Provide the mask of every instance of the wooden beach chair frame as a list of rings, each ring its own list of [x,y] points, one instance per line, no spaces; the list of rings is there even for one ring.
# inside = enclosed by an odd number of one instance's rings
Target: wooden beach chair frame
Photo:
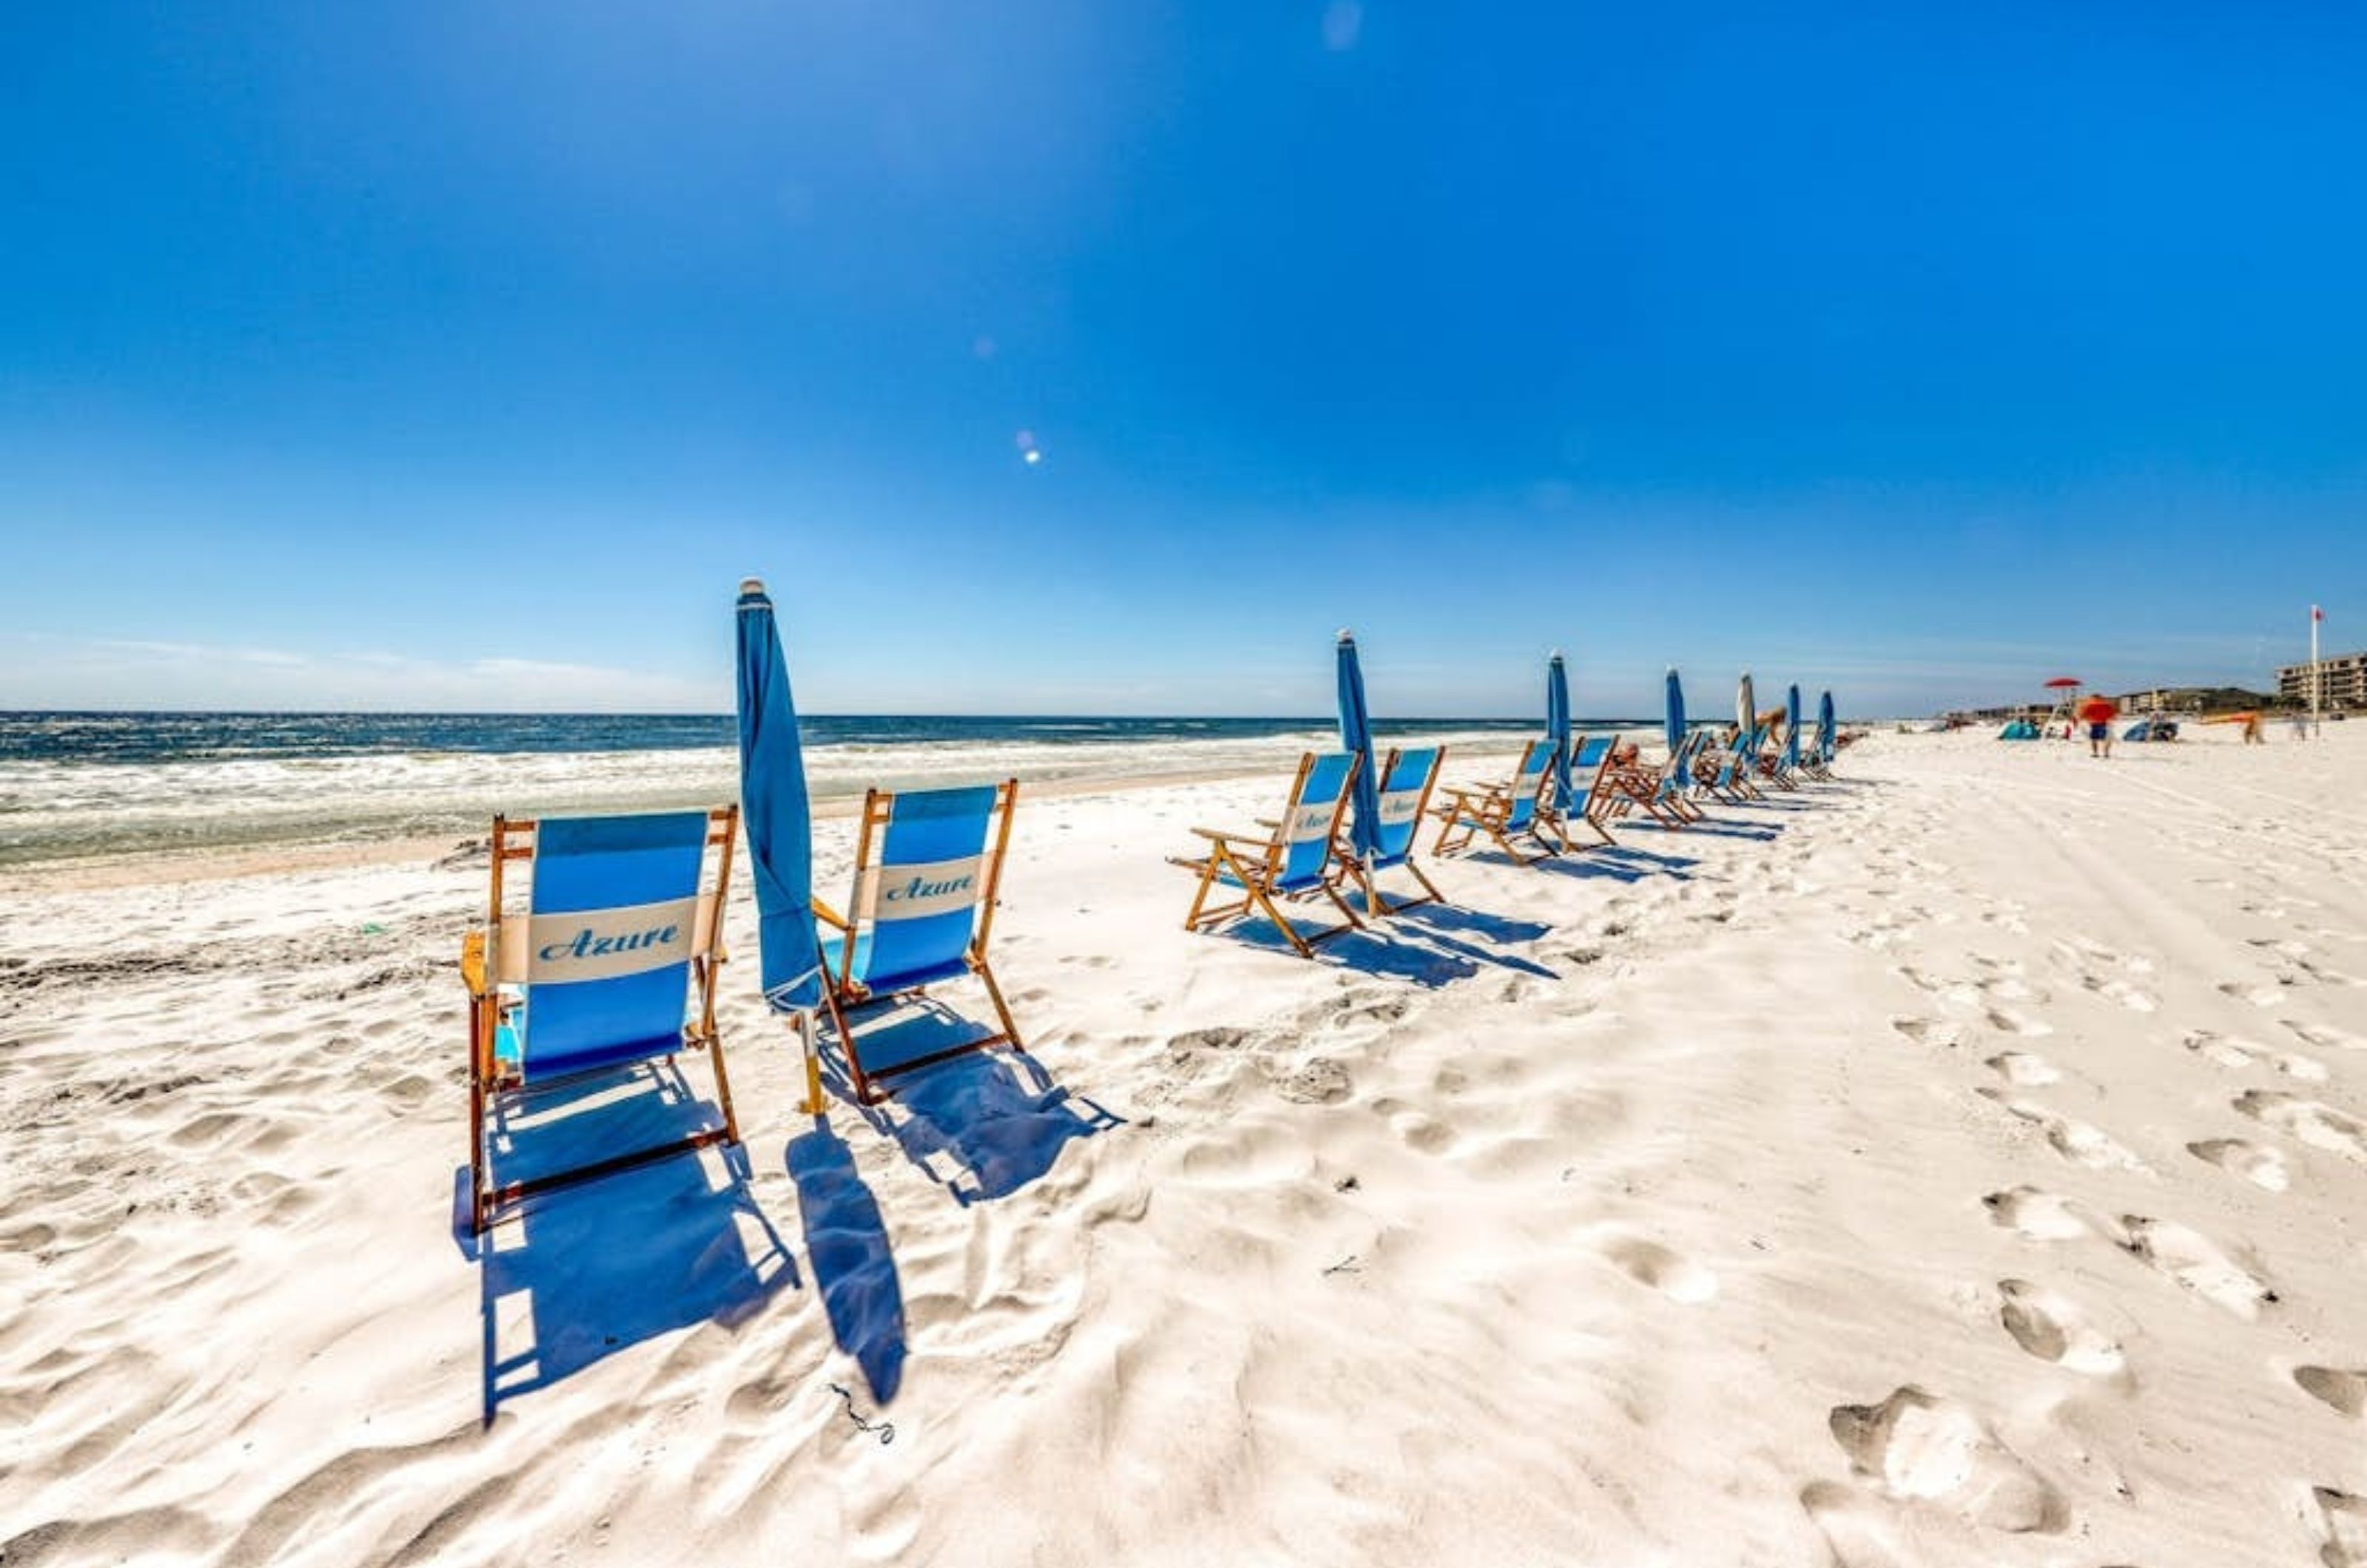
[[[823,996],[859,1102],[869,1106],[882,1102],[891,1090],[880,1081],[1002,1044],[1024,1055],[1025,1047],[986,955],[1005,863],[1018,782],[1011,778],[995,784],[986,848],[982,852],[971,935],[960,958],[968,972],[981,980],[1001,1027],[998,1031],[876,1069],[866,1066],[846,1014],[853,1009],[924,994],[936,980],[878,990],[854,974],[859,934],[872,912],[863,908],[866,874],[885,869],[873,863],[874,852],[883,852],[898,793],[867,789],[860,817],[850,913],[844,915],[817,897],[811,905],[818,924],[838,932],[836,969],[829,962],[829,940],[824,938]]]
[[[1262,825],[1263,831],[1229,831],[1196,827],[1191,830],[1208,843],[1208,851],[1200,857],[1170,856],[1169,863],[1197,873],[1199,879],[1184,923],[1186,931],[1200,931],[1257,912],[1271,920],[1301,957],[1313,958],[1313,944],[1364,928],[1363,923],[1339,893],[1337,862],[1341,824],[1353,798],[1354,779],[1363,759],[1352,754],[1325,831],[1327,862],[1310,884],[1287,890],[1279,886],[1292,847],[1285,824],[1297,816],[1307,783],[1319,761],[1319,752],[1305,752],[1297,764],[1283,818]],[[1303,934],[1286,917],[1281,906],[1319,893],[1329,897],[1348,923]],[[1240,899],[1212,907],[1207,901],[1220,881],[1229,880],[1240,888]]]
[[[1525,743],[1511,779],[1469,789],[1445,786],[1450,801],[1431,813],[1442,823],[1433,852],[1442,855],[1465,852],[1478,836],[1484,835],[1517,864],[1526,865],[1570,848],[1548,797],[1551,777],[1551,741],[1541,738]],[[1525,803],[1530,807],[1527,821],[1514,824],[1513,816],[1523,801],[1518,787],[1542,751],[1544,758]],[[1544,851],[1542,855],[1523,855],[1513,842],[1515,837],[1528,837]],[[1549,840],[1543,830],[1550,829],[1555,838]]]
[[[1327,874],[1335,889],[1344,881],[1353,881],[1364,897],[1367,912],[1387,915],[1431,902],[1444,902],[1444,896],[1418,864],[1415,854],[1419,826],[1426,813],[1443,768],[1447,748],[1433,747],[1431,765],[1414,795],[1407,845],[1401,854],[1387,865],[1375,870],[1357,856],[1348,836],[1334,831],[1332,870]],[[1411,874],[1425,891],[1423,897],[1390,903],[1375,886],[1380,872],[1402,869]],[[1394,747],[1386,755],[1378,771],[1384,802],[1388,792],[1386,785],[1395,773],[1404,751]]]
[[[1676,750],[1657,769],[1648,769],[1637,763],[1611,763],[1605,782],[1610,792],[1600,815],[1603,818],[1624,818],[1638,808],[1665,827],[1678,830],[1704,818],[1704,815],[1685,795],[1693,763],[1706,738],[1706,731],[1691,730],[1682,738]]]
[[[1614,735],[1574,736],[1571,742],[1572,768],[1581,766],[1587,746],[1601,746],[1590,773],[1581,781],[1574,779],[1575,799],[1569,803],[1557,803],[1557,811],[1565,840],[1570,824],[1578,822],[1598,836],[1601,844],[1582,846],[1589,849],[1615,844],[1615,840],[1603,821],[1622,798],[1612,780],[1616,770],[1617,737]]]
[[[685,1024],[679,1044],[663,1055],[704,1049],[711,1065],[724,1124],[671,1141],[526,1179],[495,1185],[492,1143],[504,1097],[525,1098],[634,1064],[622,1061],[531,1082],[502,1060],[496,1046],[500,1028],[519,1004],[531,998],[526,983],[530,915],[504,923],[506,868],[535,859],[538,820],[495,816],[492,828],[487,924],[464,935],[460,969],[469,992],[471,1222],[474,1235],[512,1215],[527,1198],[715,1145],[741,1143],[716,1017],[714,988],[725,955],[721,904],[728,889],[740,810],[731,806],[710,808],[701,856],[714,864],[714,882],[698,891],[688,978],[697,1002],[695,1021]]]

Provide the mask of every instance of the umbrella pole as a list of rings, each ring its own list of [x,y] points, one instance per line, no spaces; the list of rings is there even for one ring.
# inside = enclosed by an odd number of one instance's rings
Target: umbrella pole
[[[821,1116],[825,1111],[820,1072],[815,1018],[812,1010],[802,1010],[797,1015],[798,1034],[803,1051],[808,1091],[807,1102],[800,1108],[803,1114]]]

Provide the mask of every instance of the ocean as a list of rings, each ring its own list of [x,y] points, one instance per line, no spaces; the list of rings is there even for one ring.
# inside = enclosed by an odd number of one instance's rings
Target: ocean
[[[482,834],[493,815],[640,809],[723,803],[737,795],[736,721],[730,716],[82,713],[0,713],[0,865],[101,855]],[[897,789],[1018,778],[1025,784],[1286,771],[1300,751],[1337,745],[1331,719],[813,716],[801,718],[810,787],[818,801],[860,795],[869,786]],[[1543,728],[1538,719],[1376,721],[1383,744],[1431,741],[1501,755]],[[1580,720],[1580,729],[1649,728],[1644,720]]]

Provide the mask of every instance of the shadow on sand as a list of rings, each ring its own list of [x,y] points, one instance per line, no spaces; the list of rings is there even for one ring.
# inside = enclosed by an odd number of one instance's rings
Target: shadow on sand
[[[776,1293],[799,1284],[795,1262],[748,1190],[745,1149],[727,1146],[680,1156],[535,1197],[517,1218],[474,1237],[466,1222],[469,1171],[457,1173],[456,1238],[480,1267],[482,1348],[482,1419],[490,1425],[504,1401],[553,1384],[610,1355],[663,1334],[706,1322],[738,1325],[755,1315]],[[674,1065],[646,1065],[535,1097],[531,1116],[512,1118],[502,1125],[504,1180],[686,1135],[719,1120],[715,1106],[693,1099]]]

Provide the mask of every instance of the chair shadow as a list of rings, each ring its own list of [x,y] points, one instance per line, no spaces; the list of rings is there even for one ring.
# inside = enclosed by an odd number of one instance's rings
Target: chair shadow
[[[835,1343],[858,1364],[875,1402],[885,1406],[899,1392],[908,1347],[900,1284],[879,1206],[856,1168],[851,1149],[817,1116],[813,1130],[791,1141],[785,1148],[785,1165],[798,1189],[807,1251]]]
[[[1399,908],[1388,919],[1436,932],[1467,933],[1493,942],[1505,943],[1532,941],[1547,933],[1552,928],[1546,923],[1506,918],[1462,906],[1437,901]]]
[[[891,1096],[883,1105],[857,1107],[878,1132],[895,1142],[909,1160],[964,1206],[1009,1197],[1050,1172],[1067,1145],[1126,1124],[1126,1119],[1058,1084],[1039,1061],[1023,1053],[997,1048],[948,1059],[893,1080]]]
[[[1699,865],[1698,858],[1651,852],[1619,843],[1597,846],[1548,863],[1555,873],[1582,879],[1608,879],[1630,886],[1654,874],[1667,874],[1681,880],[1690,880],[1693,867]]]
[[[504,1402],[550,1385],[635,1344],[707,1321],[735,1326],[757,1314],[776,1292],[800,1284],[795,1261],[751,1193],[744,1148],[711,1147],[540,1194],[526,1202],[519,1215],[477,1237],[469,1231],[466,1167],[456,1174],[456,1239],[480,1268],[483,1423],[491,1425]],[[514,1166],[572,1164],[692,1133],[715,1121],[714,1107],[695,1100],[671,1064],[658,1071],[660,1093],[603,1099],[643,1074],[643,1067],[584,1086],[556,1107],[538,1095],[531,1124],[506,1127]]]

